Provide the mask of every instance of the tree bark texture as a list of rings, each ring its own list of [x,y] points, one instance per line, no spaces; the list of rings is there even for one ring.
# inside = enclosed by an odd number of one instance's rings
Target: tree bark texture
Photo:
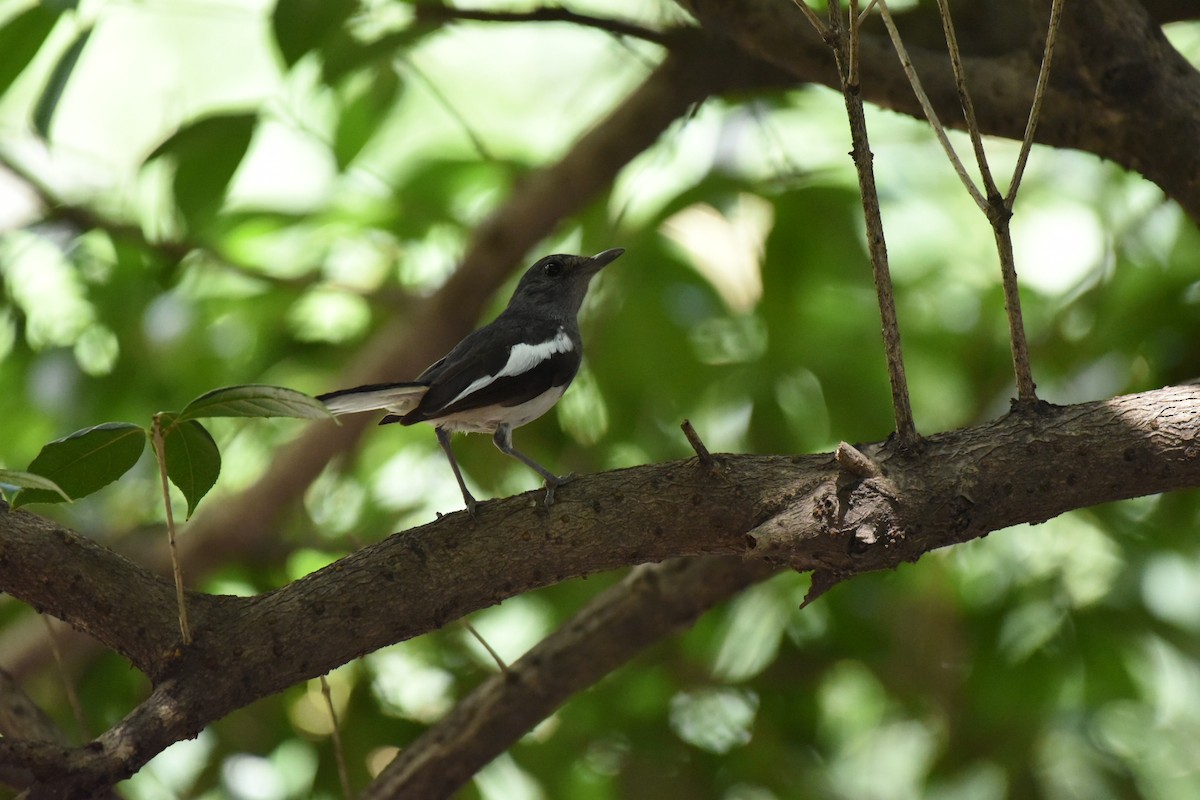
[[[189,596],[197,642],[179,646],[172,586],[155,573],[33,514],[0,512],[0,588],[124,655],[151,679],[154,690],[125,719],[85,747],[74,747],[32,723],[19,694],[0,695],[0,777],[30,785],[30,797],[80,796],[105,791],[174,741],[188,738],[230,711],[380,647],[421,634],[510,596],[575,576],[629,565],[664,562],[636,571],[503,675],[495,677],[386,769],[366,796],[447,792],[573,693],[737,590],[783,566],[814,571],[814,593],[861,572],[895,567],[937,548],[1093,504],[1200,485],[1200,388],[1186,385],[1075,406],[1038,405],[977,427],[932,436],[913,452],[897,452],[886,442],[815,456],[716,455],[717,472],[693,459],[581,477],[562,489],[555,507],[543,509],[538,492],[486,503],[477,522],[457,513],[365,548],[319,572],[257,598]],[[380,333],[348,370],[347,383],[409,378],[469,330],[492,292],[540,239],[603,193],[620,169],[695,105],[714,95],[838,81],[828,50],[787,0],[680,0],[701,26],[669,32],[669,55],[628,98],[556,162],[531,175],[475,233],[458,273],[410,316]],[[1091,152],[1144,174],[1200,221],[1200,74],[1166,42],[1160,24],[1196,14],[1189,2],[1099,0],[1068,3],[1037,141]],[[231,558],[251,557],[270,543],[281,518],[330,459],[352,451],[369,420],[315,427],[289,447],[251,490],[200,513],[185,540],[188,574],[194,577]],[[1022,134],[1037,72],[1049,3],[983,0],[954,6],[976,112],[985,132],[1013,138]],[[915,63],[943,122],[961,125],[958,99],[939,31],[923,6],[901,21]],[[869,22],[861,38],[862,93],[869,102],[917,116],[920,112],[882,29]],[[45,662],[48,648],[13,644],[6,633],[0,645],[16,674]],[[571,681],[554,680],[564,664],[577,674]]]
[[[130,659],[155,685],[148,699],[92,744],[75,750],[48,743],[0,740],[0,770],[26,770],[37,778],[30,797],[54,797],[103,789],[131,774],[155,754],[237,708],[391,643],[408,639],[517,594],[566,579],[624,566],[688,556],[733,556],[817,572],[818,584],[914,561],[926,552],[1022,522],[1040,522],[1069,510],[1103,502],[1200,485],[1200,386],[1183,386],[1073,406],[1038,405],[987,424],[929,437],[918,452],[894,453],[888,441],[854,448],[867,460],[812,456],[718,455],[716,475],[695,458],[580,477],[565,487],[553,508],[543,508],[538,491],[483,504],[478,521],[461,512],[393,536],[268,594],[248,599],[195,594],[189,598],[196,642],[185,649],[179,644],[170,583],[98,545],[27,511],[0,514],[0,589],[74,625]]]

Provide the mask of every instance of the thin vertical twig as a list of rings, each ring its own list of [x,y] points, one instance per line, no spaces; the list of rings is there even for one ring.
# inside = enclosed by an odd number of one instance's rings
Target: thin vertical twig
[[[956,87],[970,139],[976,158],[986,197],[991,201],[999,196],[998,188],[991,171],[966,80],[966,76],[949,7],[948,0],[937,0]]]
[[[852,61],[857,55],[857,1],[852,0],[848,23],[850,29],[848,33],[842,21],[840,2],[831,0],[827,41],[833,51],[848,117],[852,143],[851,155],[857,172],[864,212],[868,250],[870,255],[882,326],[882,332],[894,410],[897,440],[900,447],[911,446],[920,440],[914,424],[903,360],[899,329],[877,189],[873,169],[873,162],[860,88],[856,82],[858,66]]]
[[[344,749],[340,733],[340,723],[333,703],[329,684],[325,675],[320,675],[320,682],[321,690],[332,725],[332,737],[336,764],[343,796],[347,800],[351,800],[353,795],[350,782],[345,758]]]
[[[496,663],[501,673],[506,674],[509,672],[508,666],[498,653],[476,629],[464,618],[459,621],[466,629],[481,645],[486,650]]]
[[[1054,0],[1046,49],[1022,148],[1007,197],[1002,196],[992,175],[967,85],[965,72],[947,0],[937,0],[955,81],[967,128],[978,163],[984,186],[984,193],[971,180],[952,146],[925,93],[905,48],[885,0],[875,0],[903,68],[938,139],[971,197],[984,213],[993,230],[1001,271],[1018,403],[1027,404],[1037,402],[1024,325],[1011,234],[1012,201],[1031,143],[1048,73],[1062,0]]]
[[[1005,204],[1011,211],[1031,149],[1045,93],[1059,27],[1064,0],[1052,0],[1051,10],[1043,56],[1035,89],[1034,97],[1018,157],[1008,191],[1005,198]]]
[[[948,0],[937,0],[952,70],[969,137],[976,157],[986,196],[985,214],[993,230],[1001,271],[1006,313],[1009,324],[1011,350],[1018,401],[1023,404],[1037,401],[1036,389],[1032,376],[1022,312],[1011,234],[1011,206],[1001,194],[992,174],[967,84],[966,74],[951,15]]]
[[[187,614],[184,581],[176,541],[176,533],[169,486],[162,420],[159,415],[155,415],[152,425],[151,437],[160,473],[162,493],[166,517],[169,551],[176,591],[178,618],[183,645],[190,645],[193,641]]]
[[[925,91],[893,19],[886,0],[877,0],[880,14],[901,64],[902,68],[935,135],[967,191],[978,207],[986,213],[987,209],[987,200],[971,178],[949,140],[948,136]]]
[[[54,629],[50,618],[44,614],[41,614],[47,633],[51,651],[55,662],[57,671],[62,681],[66,698],[78,725],[80,733],[85,740],[91,737],[85,714],[74,685],[68,674],[59,643],[57,633]]]

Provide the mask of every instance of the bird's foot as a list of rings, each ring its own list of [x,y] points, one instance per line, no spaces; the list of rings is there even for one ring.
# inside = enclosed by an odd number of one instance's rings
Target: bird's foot
[[[548,508],[554,503],[554,496],[556,488],[570,481],[575,477],[574,473],[561,476],[554,476],[552,481],[548,476],[545,484],[546,486],[545,507]]]
[[[474,497],[468,493],[464,493],[464,501],[469,515],[473,520],[477,519],[477,508],[478,504]]]

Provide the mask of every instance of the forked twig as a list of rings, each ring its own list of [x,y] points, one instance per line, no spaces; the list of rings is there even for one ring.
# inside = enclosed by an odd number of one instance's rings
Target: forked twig
[[[986,213],[987,209],[987,201],[968,173],[949,140],[946,132],[925,91],[893,19],[886,0],[876,0],[880,13],[901,64],[902,68],[935,135],[967,191],[978,207]]]
[[[876,0],[902,66],[934,132],[971,197],[985,214],[993,230],[1000,264],[1009,330],[1018,404],[1027,404],[1037,402],[1036,386],[1033,380],[1023,320],[1010,227],[1013,201],[1028,156],[1045,88],[1063,0],[1053,0],[1047,42],[1021,150],[1007,196],[1002,197],[990,169],[966,81],[965,71],[947,1],[938,0],[952,68],[966,124],[979,167],[984,187],[983,193],[968,174],[953,148],[925,93],[905,48],[885,0]]]
[[[1018,157],[1005,201],[1006,206],[1011,210],[1019,187],[1032,145],[1045,93],[1057,35],[1060,24],[1064,0],[1052,0],[1051,10],[1043,56],[1035,89],[1034,97]]]

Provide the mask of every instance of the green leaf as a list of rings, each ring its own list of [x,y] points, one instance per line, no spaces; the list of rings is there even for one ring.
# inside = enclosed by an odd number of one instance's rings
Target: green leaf
[[[47,444],[29,466],[28,471],[53,481],[69,496],[76,499],[89,495],[119,478],[135,464],[145,447],[146,433],[142,427],[129,423],[106,423],[78,431],[66,437]],[[28,488],[21,491],[14,499],[13,506],[18,507],[35,502],[63,502],[58,493],[46,489]]]
[[[94,30],[90,27],[81,32],[62,55],[51,74],[34,110],[34,125],[37,132],[44,138],[48,138],[51,122],[70,76],[76,67],[81,54]]]
[[[162,157],[171,157],[177,165],[172,187],[176,203],[192,228],[203,228],[221,207],[230,182],[248,149],[257,120],[256,113],[238,112],[207,116],[187,123],[154,150],[147,159],[146,163]]]
[[[5,92],[34,58],[58,20],[61,13],[43,4],[37,4],[27,9],[13,18],[0,29],[0,51],[3,55],[0,59],[0,95]]]
[[[290,67],[307,53],[317,48],[339,30],[357,6],[356,0],[278,0],[272,15],[272,28],[285,64]]]
[[[305,394],[284,387],[251,384],[227,387],[214,390],[198,397],[188,404],[179,415],[178,421],[200,418],[219,417],[291,417],[313,419],[323,419],[333,417],[323,403]]]
[[[221,463],[219,448],[209,432],[196,420],[180,421],[178,415],[166,413],[158,415],[163,431],[163,446],[168,477],[187,499],[189,519],[200,501],[214,485],[220,473]]]
[[[334,138],[334,152],[339,169],[344,170],[356,157],[371,138],[381,127],[384,118],[394,105],[401,87],[400,79],[390,64],[383,64],[376,70],[363,90],[346,103],[339,118]]]
[[[65,501],[70,502],[71,498],[54,482],[42,476],[28,472],[0,469],[0,486],[13,486],[23,489],[37,489],[58,493]]]

